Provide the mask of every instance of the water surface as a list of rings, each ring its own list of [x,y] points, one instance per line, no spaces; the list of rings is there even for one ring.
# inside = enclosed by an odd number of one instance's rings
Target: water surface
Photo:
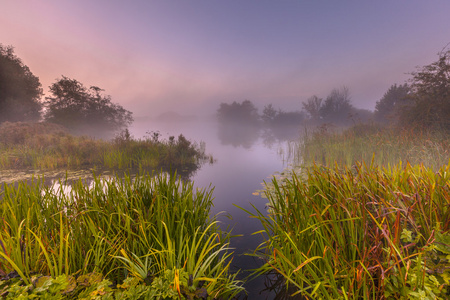
[[[156,123],[149,121],[139,121],[130,130],[136,139],[151,131],[159,131],[164,139],[172,135],[176,136],[181,134],[193,141],[202,141],[206,143],[206,152],[212,154],[216,161],[212,164],[203,165],[191,178],[197,187],[203,187],[214,186],[214,206],[211,213],[214,215],[222,212],[219,219],[222,223],[222,228],[233,228],[232,233],[240,236],[232,239],[231,246],[235,248],[235,255],[233,262],[236,269],[248,270],[260,266],[262,262],[243,254],[252,252],[262,241],[261,236],[252,234],[262,229],[261,225],[258,220],[250,218],[248,214],[236,206],[249,210],[254,211],[252,204],[261,211],[265,211],[266,200],[257,195],[253,195],[254,191],[261,190],[263,181],[271,181],[272,176],[285,168],[287,163],[280,154],[282,149],[286,148],[286,141],[281,141],[254,128],[241,128],[231,125],[225,128],[214,121],[196,121],[172,123]],[[263,292],[265,278],[261,277],[246,284],[249,299],[272,299],[276,297],[273,293]]]

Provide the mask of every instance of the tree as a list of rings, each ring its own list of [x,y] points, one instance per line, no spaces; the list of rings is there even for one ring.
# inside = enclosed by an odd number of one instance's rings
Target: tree
[[[317,121],[320,119],[320,111],[322,104],[323,99],[320,98],[315,95],[313,95],[313,96],[307,99],[307,101],[302,103],[302,107],[304,111],[308,114],[310,119]]]
[[[322,120],[328,122],[332,122],[338,124],[343,125],[349,122],[349,115],[352,111],[353,107],[350,101],[350,95],[348,87],[343,87],[340,89],[333,89],[323,104],[320,108],[320,115]]]
[[[408,96],[410,92],[410,87],[406,84],[396,86],[397,84],[392,85],[379,101],[376,102],[375,110],[374,114],[376,121],[381,122],[392,122],[396,121],[401,110],[403,108],[411,102]]]
[[[439,52],[439,59],[435,62],[429,65],[424,66],[417,71],[412,73],[411,85],[411,93],[409,97],[412,101],[412,105],[403,111],[400,117],[401,122],[406,125],[413,125],[421,128],[450,130],[450,50],[444,51]]]
[[[263,110],[263,113],[261,117],[263,121],[266,125],[270,125],[273,121],[277,115],[277,111],[274,108],[272,104],[268,104],[270,105],[265,106]]]
[[[14,122],[21,121],[35,121],[40,119],[42,106],[40,99],[42,95],[42,89],[38,77],[34,76],[28,67],[14,54],[14,49],[10,46],[5,47],[0,43],[0,123],[6,121]]]
[[[241,104],[235,101],[231,104],[221,103],[219,108],[217,112],[217,116],[219,120],[223,123],[229,122],[242,124],[249,125],[255,125],[259,122],[259,117],[257,109],[252,102],[248,100],[244,100]]]
[[[77,133],[94,133],[94,135],[106,132],[110,133],[125,128],[133,122],[132,112],[126,110],[120,105],[112,103],[110,95],[102,95],[103,90],[93,85],[89,89],[77,80],[63,76],[49,87],[52,96],[46,98],[46,109],[45,120],[51,122],[63,125]]]

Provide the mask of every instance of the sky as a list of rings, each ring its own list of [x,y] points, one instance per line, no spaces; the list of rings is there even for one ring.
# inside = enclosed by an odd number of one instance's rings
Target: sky
[[[352,0],[197,0],[193,1],[149,0],[64,0],[0,0],[0,44],[13,46],[16,54],[40,80],[45,93],[51,84],[63,75],[78,80],[86,86],[99,86],[112,97],[112,101],[133,112],[134,117],[155,116],[168,110],[184,114],[213,114],[222,102],[229,103],[249,99],[261,109],[268,103],[283,110],[301,110],[301,103],[313,95],[325,98],[333,88],[349,87],[353,106],[371,110],[391,85],[404,83],[411,77],[410,73],[437,60],[437,55],[450,41],[450,0],[382,0],[376,1]]]

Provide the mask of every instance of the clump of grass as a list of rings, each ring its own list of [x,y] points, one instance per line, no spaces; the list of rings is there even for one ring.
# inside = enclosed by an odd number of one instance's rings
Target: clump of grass
[[[0,169],[42,169],[46,170],[92,168],[105,169],[137,169],[141,168],[162,170],[178,170],[180,174],[195,171],[204,163],[213,161],[210,155],[206,155],[204,143],[199,145],[190,141],[181,135],[176,139],[170,136],[168,140],[159,139],[159,136],[140,139],[133,139],[127,130],[121,133],[112,141],[99,140],[84,136],[72,136],[60,126],[48,123],[13,123],[5,122],[0,125]]]
[[[435,170],[448,163],[450,158],[450,135],[440,132],[421,131],[402,128],[388,128],[373,124],[360,124],[343,131],[320,130],[310,134],[305,134],[301,141],[291,145],[295,165],[310,165],[314,163],[332,167],[336,163],[341,166],[351,166],[357,162],[374,163],[381,166],[395,165],[400,161],[408,162],[413,165],[422,164]]]
[[[0,242],[0,275],[17,273],[25,284],[32,284],[34,274],[49,276],[55,280],[63,276],[78,276],[96,273],[112,282],[124,282],[129,278],[134,278],[150,290],[163,290],[166,285],[177,295],[191,295],[199,291],[204,295],[227,298],[235,295],[243,289],[230,271],[229,234],[220,231],[214,219],[209,217],[212,200],[212,189],[194,189],[193,183],[178,181],[175,176],[161,174],[155,177],[141,174],[133,179],[129,177],[104,179],[97,178],[90,184],[80,182],[74,183],[68,192],[63,181],[57,186],[46,186],[41,179],[31,183],[4,184],[0,194]]]
[[[288,288],[295,289],[296,293],[312,299],[447,299],[450,295],[450,258],[450,164],[443,167],[436,173],[422,165],[415,166],[398,164],[388,168],[384,168],[358,163],[352,167],[340,167],[336,164],[332,169],[315,165],[300,176],[294,174],[280,183],[275,178],[266,193],[269,203],[269,212],[267,216],[262,212],[248,213],[260,220],[264,228],[260,232],[266,240],[257,250],[263,251],[267,263],[258,270],[258,274],[274,271],[284,277]]]

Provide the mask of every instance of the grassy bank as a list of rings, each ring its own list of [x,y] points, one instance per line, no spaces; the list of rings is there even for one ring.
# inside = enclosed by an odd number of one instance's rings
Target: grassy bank
[[[0,196],[1,231],[0,274],[3,278],[0,284],[0,298],[14,299],[21,295],[61,299],[101,299],[189,299],[206,297],[230,299],[243,289],[230,271],[229,235],[220,231],[214,219],[208,217],[212,201],[212,189],[194,189],[193,184],[181,182],[165,175],[154,177],[141,175],[132,180],[128,178],[95,179],[90,187],[80,181],[68,192],[57,186],[47,187],[39,180],[32,183],[4,184]]]
[[[44,123],[14,123],[4,122],[0,127],[0,169],[42,169],[46,170],[92,168],[126,169],[135,168],[161,169],[195,170],[203,163],[212,161],[212,157],[205,154],[204,144],[199,145],[188,140],[182,134],[177,138],[171,137],[167,140],[159,139],[157,135],[141,139],[133,139],[127,132],[123,132],[111,141],[99,140],[83,136],[74,136],[70,134],[62,127],[54,124]]]
[[[397,128],[389,128],[368,124],[364,124],[355,126],[343,131],[336,131],[325,129],[306,133],[299,142],[292,142],[289,151],[296,166],[310,165],[314,163],[329,166],[337,165],[342,166],[350,166],[358,162],[373,163],[380,166],[394,166],[401,161],[408,162],[412,165],[421,164],[436,170],[449,163],[450,155],[450,135],[440,132],[421,131]]]
[[[265,194],[269,200],[268,212],[247,212],[260,220],[264,228],[260,233],[264,236],[265,241],[255,253],[266,260],[266,264],[258,270],[258,274],[273,272],[282,276],[290,292],[312,299],[450,299],[450,139],[448,135],[427,132],[399,131],[364,124],[339,133],[324,131],[309,135],[302,141],[291,145],[291,153],[295,155],[297,167],[266,185]]]
[[[450,212],[450,164],[436,173],[421,166],[397,166],[388,170],[359,164],[352,168],[339,169],[314,166],[302,178],[295,175],[280,186],[275,179],[271,191],[266,193],[270,203],[268,216],[262,211],[252,215],[258,217],[264,227],[263,234],[266,240],[259,250],[264,251],[267,262],[258,272],[263,273],[274,270],[285,277],[288,287],[312,299],[448,299],[450,295]]]

